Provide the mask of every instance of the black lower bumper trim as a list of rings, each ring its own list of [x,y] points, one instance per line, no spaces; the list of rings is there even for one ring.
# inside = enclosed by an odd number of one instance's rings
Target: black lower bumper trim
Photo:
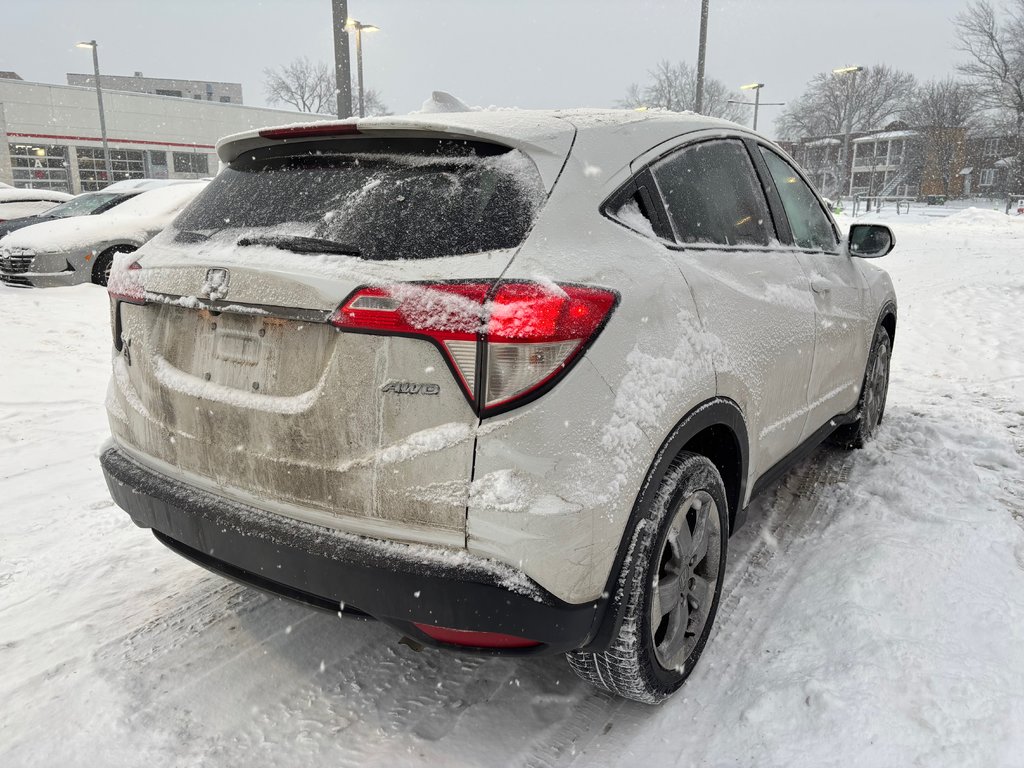
[[[438,645],[412,625],[418,623],[472,631],[506,634],[538,641],[537,647],[500,652],[521,655],[562,652],[587,646],[605,606],[604,600],[580,604],[565,603],[511,568],[461,551],[445,556],[441,548],[387,542],[343,533],[277,515],[189,486],[139,464],[115,447],[105,451],[100,460],[112,497],[140,527],[151,528],[163,543],[194,562],[234,580],[327,610],[354,609],[388,624],[426,644]]]

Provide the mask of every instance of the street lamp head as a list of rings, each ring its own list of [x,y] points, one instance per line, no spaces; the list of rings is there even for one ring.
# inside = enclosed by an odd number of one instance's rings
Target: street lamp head
[[[752,83],[740,86],[740,90],[756,90],[764,87],[765,83]]]
[[[95,40],[90,41],[85,41],[76,43],[74,47],[86,49],[90,49],[95,48],[97,44]]]
[[[837,68],[832,70],[834,74],[846,74],[863,71],[865,67],[859,66],[847,66],[849,67]]]
[[[348,18],[345,23],[345,29],[355,30],[361,32],[366,32],[379,31],[379,27],[371,24],[364,24],[352,18]]]

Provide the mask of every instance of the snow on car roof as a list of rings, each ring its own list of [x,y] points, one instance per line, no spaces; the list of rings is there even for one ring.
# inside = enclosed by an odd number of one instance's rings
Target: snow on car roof
[[[158,215],[170,212],[182,207],[200,192],[208,182],[198,181],[184,184],[176,184],[148,190],[141,193],[101,215],[111,217],[119,217]]]
[[[67,193],[49,190],[37,189],[3,188],[0,191],[0,203],[28,201],[39,200],[57,202],[63,202],[71,199],[73,196]]]

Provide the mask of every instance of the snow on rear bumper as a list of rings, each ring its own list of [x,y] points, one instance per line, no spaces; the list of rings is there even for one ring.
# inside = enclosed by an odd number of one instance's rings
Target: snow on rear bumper
[[[286,518],[188,486],[139,464],[115,447],[108,447],[99,458],[112,496],[138,526],[153,529],[160,540],[178,553],[222,575],[321,608],[339,610],[342,606],[355,608],[427,644],[438,645],[414,626],[413,622],[470,631],[498,633],[536,640],[539,646],[502,651],[517,654],[557,653],[584,647],[593,635],[606,606],[603,600],[577,604],[561,601],[514,568],[462,551],[370,539]]]

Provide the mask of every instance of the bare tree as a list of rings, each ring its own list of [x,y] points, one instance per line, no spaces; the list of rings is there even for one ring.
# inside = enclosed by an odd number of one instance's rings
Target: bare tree
[[[336,79],[333,67],[323,62],[311,62],[307,57],[301,57],[276,69],[264,69],[264,88],[267,101],[270,105],[281,104],[290,105],[299,111],[317,114],[334,114],[336,110]],[[364,108],[368,116],[390,114],[379,93],[373,89],[367,89],[364,94]],[[358,92],[353,86],[354,115],[358,110]]]
[[[683,111],[691,108],[695,102],[696,88],[696,71],[684,62],[673,64],[664,59],[648,72],[649,80],[645,85],[631,84],[627,90],[626,97],[617,103],[627,108],[659,108],[674,111]],[[725,84],[716,79],[705,79],[703,114],[739,122],[745,122],[747,115],[742,105],[728,103],[729,99],[742,100],[740,94],[731,92]]]
[[[383,101],[378,91],[374,89],[366,89],[364,92],[364,109],[366,116],[382,116],[392,114]],[[353,113],[358,114],[358,97],[357,88],[353,87]]]
[[[1015,143],[1011,173],[1011,186],[1015,190],[1024,189],[1024,0],[1009,0],[1001,9],[1003,17],[999,17],[993,4],[988,0],[976,0],[955,18],[960,49],[969,57],[959,68],[975,85],[985,106],[995,109],[1008,117],[1012,127],[1010,131]]]
[[[967,138],[969,133],[979,125],[981,109],[977,91],[971,85],[951,79],[928,82],[917,88],[904,113],[905,119],[918,133],[920,140],[917,146],[924,179],[935,179],[941,182],[944,195],[950,196],[952,182],[966,161]]]
[[[307,57],[301,57],[276,69],[264,69],[264,86],[267,102],[272,105],[279,104],[287,104],[302,112],[321,114],[332,114],[336,107],[335,81],[333,69],[323,62],[311,62]]]
[[[866,68],[854,78],[849,75],[839,75],[829,72],[816,74],[808,84],[802,96],[790,103],[780,116],[777,128],[780,133],[788,139],[844,133],[849,111],[852,131],[878,130],[901,115],[911,100],[916,85],[913,75],[882,64]]]

